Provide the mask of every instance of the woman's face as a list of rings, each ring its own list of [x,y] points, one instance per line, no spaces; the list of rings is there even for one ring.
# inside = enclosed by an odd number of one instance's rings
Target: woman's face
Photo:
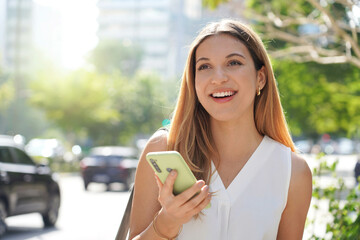
[[[221,34],[207,37],[198,47],[195,54],[195,85],[196,93],[201,104],[211,117],[220,121],[225,121],[236,120],[245,117],[251,117],[253,120],[253,108],[254,100],[258,87],[262,88],[265,84],[264,68],[256,71],[251,55],[245,45],[234,37],[226,34]]]

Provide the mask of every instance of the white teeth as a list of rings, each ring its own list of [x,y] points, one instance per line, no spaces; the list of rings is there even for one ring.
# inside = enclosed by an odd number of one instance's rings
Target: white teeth
[[[217,92],[212,94],[213,97],[228,97],[233,95],[235,93],[232,91],[228,91],[224,92]]]

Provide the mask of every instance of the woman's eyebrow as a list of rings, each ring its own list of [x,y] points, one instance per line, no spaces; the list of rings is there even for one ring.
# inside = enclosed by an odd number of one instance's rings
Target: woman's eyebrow
[[[226,57],[226,58],[230,58],[234,56],[235,56],[242,57],[240,58],[246,59],[245,56],[241,55],[243,54],[237,53],[232,53],[227,56]]]
[[[232,53],[228,55],[227,54],[226,58],[230,58],[234,56],[236,56],[240,57],[244,59],[246,59],[242,54],[238,53]],[[200,61],[206,61],[210,59],[205,57],[200,57],[202,58],[197,59],[195,64],[196,64]]]
[[[203,57],[202,57],[198,59],[195,64],[196,64],[200,61],[205,60],[203,61],[209,60],[209,58]]]

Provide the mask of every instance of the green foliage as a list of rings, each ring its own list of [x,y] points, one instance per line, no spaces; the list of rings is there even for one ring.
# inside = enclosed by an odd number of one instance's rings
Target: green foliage
[[[14,98],[14,94],[15,94],[14,88],[11,82],[9,81],[7,81],[3,83],[0,82],[0,110],[3,110],[7,108]]]
[[[3,73],[2,69],[0,69],[0,110],[2,110],[6,109],[13,100],[15,96],[15,90],[11,80],[7,75]]]
[[[93,64],[98,72],[108,74],[112,74],[120,71],[122,73],[127,76],[131,76],[135,74],[136,71],[141,63],[143,52],[140,46],[134,44],[112,40],[102,40],[91,53],[89,57],[89,62]]]
[[[333,220],[327,222],[326,228],[326,232],[324,236],[318,236],[313,232],[310,240],[316,240],[330,239],[339,240],[355,240],[359,239],[360,233],[360,185],[353,189],[348,189],[345,184],[343,178],[337,176],[335,170],[338,163],[338,159],[332,163],[326,161],[323,156],[318,156],[318,166],[313,169],[313,181],[314,185],[313,192],[313,207],[315,211],[315,218],[308,221],[312,224],[316,223],[317,217],[316,213],[319,213],[319,201],[322,199],[327,199],[328,201],[327,213],[333,217]],[[335,179],[335,183],[325,187],[320,185],[321,179],[324,176],[328,176],[331,175]]]
[[[282,0],[271,1],[263,0],[247,0],[246,2],[248,9],[252,9],[261,14],[266,14],[270,10],[276,14],[277,15],[299,16],[302,14],[308,15],[312,10],[313,12],[313,8],[309,2],[302,0],[292,0],[294,1]]]
[[[54,73],[45,72],[37,74],[37,78],[31,83],[32,95],[30,100],[33,106],[43,110],[48,118],[67,133],[73,133],[77,136],[89,137],[96,145],[119,144],[128,144],[131,139],[137,134],[149,135],[161,126],[162,119],[168,117],[169,111],[163,108],[169,106],[168,100],[164,95],[164,88],[161,81],[158,77],[149,75],[137,75],[131,78],[126,77],[117,72],[110,75],[101,74],[84,70],[79,70],[65,75]]]
[[[136,133],[140,133],[144,135],[150,135],[156,130],[161,127],[161,123],[163,119],[168,117],[169,113],[169,101],[165,96],[165,87],[161,80],[155,75],[144,75],[138,74],[128,81],[127,85],[115,94],[114,101],[116,103],[116,107],[123,118],[121,122],[117,126],[120,132],[127,133],[120,136],[121,141],[124,142]]]
[[[215,9],[217,7],[222,3],[225,3],[230,1],[228,0],[202,0],[202,3],[204,7],[207,7],[211,9]]]
[[[42,113],[34,109],[29,106],[27,100],[30,93],[27,87],[27,75],[18,75],[8,72],[2,72],[0,68],[0,133],[11,135],[20,134],[28,139],[44,131],[44,128],[48,127],[46,120],[44,118]],[[18,85],[16,90],[15,83],[15,77],[21,78],[17,83]],[[20,81],[23,84],[19,84]]]
[[[117,113],[110,106],[111,103],[107,93],[106,82],[106,77],[93,73],[82,70],[80,70],[65,76],[55,74],[51,75],[47,73],[38,73],[38,78],[31,83],[32,95],[30,101],[32,104],[44,110],[48,118],[55,122],[63,129],[70,132],[75,132],[79,133],[83,128],[91,125],[110,121],[118,118]]]
[[[357,130],[360,126],[360,82],[358,81],[360,73],[360,69],[347,65],[322,65],[314,63],[294,63],[290,61],[274,61],[274,67],[283,106],[293,135],[304,135],[312,137],[325,133],[330,133],[336,135],[340,135],[355,136]]]

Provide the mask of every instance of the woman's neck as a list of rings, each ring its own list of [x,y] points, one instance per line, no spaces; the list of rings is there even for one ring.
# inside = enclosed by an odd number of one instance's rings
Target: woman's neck
[[[249,118],[231,122],[225,122],[217,121],[211,118],[211,128],[213,139],[219,154],[220,160],[221,161],[225,160],[230,161],[238,161],[244,159],[244,161],[253,153],[262,140],[262,136],[257,131],[253,117]]]

